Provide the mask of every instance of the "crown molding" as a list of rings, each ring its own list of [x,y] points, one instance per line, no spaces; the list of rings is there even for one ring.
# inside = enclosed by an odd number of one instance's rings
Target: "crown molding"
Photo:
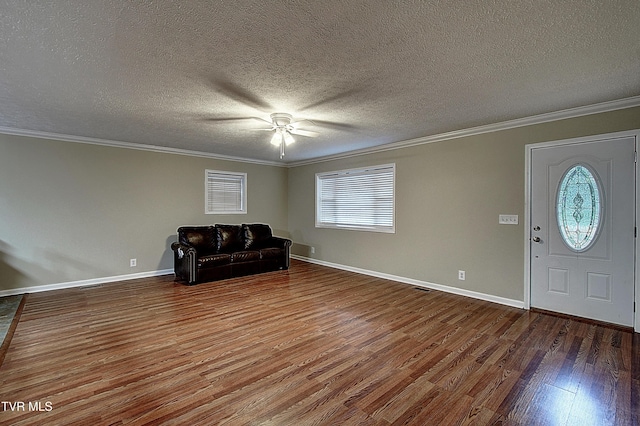
[[[286,167],[286,164],[277,162],[259,160],[240,157],[228,156],[192,150],[188,150],[159,146],[96,138],[70,135],[39,131],[14,128],[0,126],[0,134],[4,134],[18,136],[33,137],[59,141],[97,145],[120,148],[131,149],[146,151],[204,158],[245,163],[282,167]]]
[[[512,120],[486,125],[463,129],[445,133],[390,143],[380,146],[362,149],[345,153],[307,160],[292,162],[285,165],[290,168],[369,154],[393,150],[420,145],[505,130],[528,126],[606,112],[636,107],[640,106],[640,96],[626,98],[579,107]]]
[[[222,155],[198,151],[112,140],[22,129],[0,126],[0,134],[31,137],[69,142],[89,144],[113,147],[196,157],[261,165],[291,168],[301,166],[404,148],[482,134],[556,121],[640,106],[640,96],[626,98],[579,107],[517,119],[444,133],[391,143],[379,146],[311,159],[286,163]]]

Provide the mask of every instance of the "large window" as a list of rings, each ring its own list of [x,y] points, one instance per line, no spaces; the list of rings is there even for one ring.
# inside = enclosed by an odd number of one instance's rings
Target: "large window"
[[[246,173],[239,173],[211,170],[205,170],[205,214],[247,214],[247,202],[246,193],[247,177]]]
[[[316,174],[316,227],[363,230],[395,233],[395,164],[388,164],[373,167]]]

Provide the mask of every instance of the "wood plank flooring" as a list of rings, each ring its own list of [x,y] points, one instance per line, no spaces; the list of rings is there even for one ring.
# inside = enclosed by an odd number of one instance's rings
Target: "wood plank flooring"
[[[174,282],[171,276],[27,295],[22,314],[0,370],[0,424],[23,425],[77,424],[82,425],[161,424],[192,425],[487,425],[491,424],[554,425],[640,425],[640,344],[638,334],[597,324],[521,310],[434,291],[423,291],[408,285],[294,261],[290,270],[188,287]]]

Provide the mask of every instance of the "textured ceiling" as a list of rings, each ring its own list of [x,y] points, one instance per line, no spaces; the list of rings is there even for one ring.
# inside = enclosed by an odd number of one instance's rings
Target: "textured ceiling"
[[[562,0],[521,1],[503,0],[417,1],[275,1],[271,0],[201,1],[17,1],[0,0],[0,127],[181,149],[265,161],[278,161],[278,149],[269,144],[270,133],[253,130],[265,124],[250,117],[268,119],[272,112],[289,112],[296,120],[309,119],[303,128],[321,133],[317,138],[296,137],[297,143],[289,147],[284,161],[295,162],[422,137],[640,95],[640,0]]]

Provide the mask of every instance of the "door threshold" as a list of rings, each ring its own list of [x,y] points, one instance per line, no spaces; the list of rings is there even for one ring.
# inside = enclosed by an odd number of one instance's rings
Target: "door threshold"
[[[550,311],[532,307],[530,309],[531,312],[554,316],[567,319],[590,324],[600,326],[616,329],[622,331],[634,333],[634,328],[631,326],[625,326],[621,325],[593,319],[566,314],[558,312]]]

